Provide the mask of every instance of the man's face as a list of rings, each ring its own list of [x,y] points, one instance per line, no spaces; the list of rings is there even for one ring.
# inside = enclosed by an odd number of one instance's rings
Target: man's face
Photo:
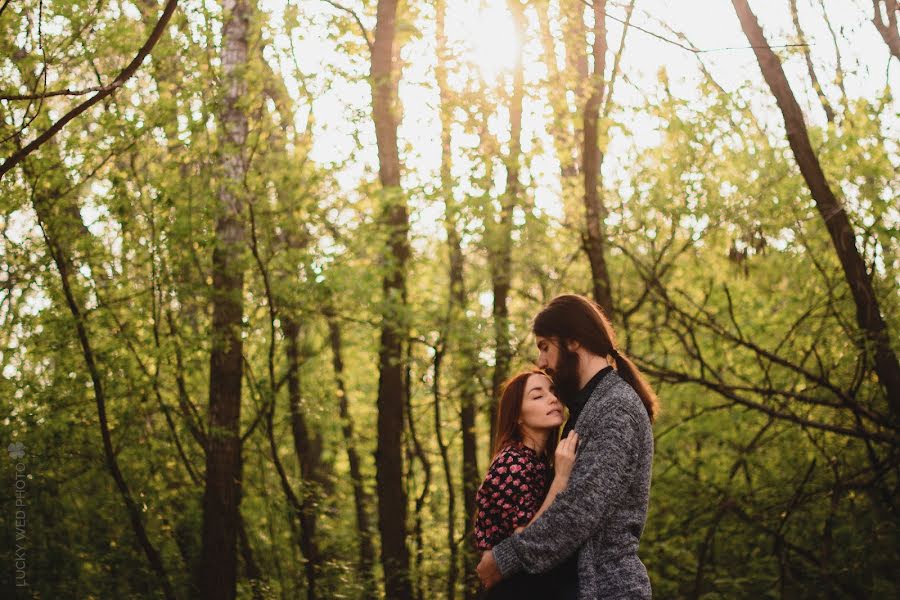
[[[536,366],[551,375],[558,391],[561,399],[567,402],[577,393],[579,388],[578,363],[578,354],[570,349],[562,347],[558,339],[536,336],[536,343],[539,353],[536,363]]]
[[[558,366],[559,354],[559,345],[557,341],[551,338],[547,338],[540,336],[536,336],[536,343],[539,354],[536,362],[536,366],[551,375],[553,375]]]

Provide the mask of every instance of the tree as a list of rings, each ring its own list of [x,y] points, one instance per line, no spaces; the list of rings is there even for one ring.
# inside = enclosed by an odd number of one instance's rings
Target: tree
[[[397,123],[395,118],[396,86],[394,67],[397,9],[397,0],[378,0],[377,19],[371,51],[372,112],[378,149],[379,177],[382,188],[382,222],[388,237],[384,258],[382,322],[379,347],[378,422],[378,445],[376,456],[379,526],[382,541],[381,560],[385,577],[385,587],[388,597],[407,600],[412,597],[409,569],[409,553],[406,544],[406,496],[403,485],[401,444],[404,408],[404,376],[402,351],[405,334],[403,310],[406,302],[406,264],[409,257],[407,205],[400,185],[400,165],[397,141]]]
[[[817,208],[826,226],[843,269],[845,279],[855,303],[857,324],[864,334],[864,343],[871,346],[877,374],[886,392],[894,419],[900,418],[900,364],[891,346],[890,336],[866,265],[856,246],[856,237],[846,211],[833,192],[812,147],[802,112],[791,89],[778,58],[769,46],[757,19],[746,0],[731,0],[745,34],[755,53],[763,75],[781,111],[785,124],[787,138],[801,172],[816,203]]]
[[[247,73],[249,26],[253,8],[248,0],[225,0],[223,4],[225,15],[222,42],[222,79],[223,101],[219,119],[222,127],[221,154],[222,177],[217,192],[219,204],[212,267],[212,311],[208,427],[205,487],[203,501],[203,539],[199,581],[202,597],[210,600],[235,598],[237,573],[237,541],[242,472],[240,424],[243,366],[243,300],[246,240],[244,217],[246,200],[243,184],[247,171],[245,152],[249,121],[242,105],[247,88],[245,78]]]

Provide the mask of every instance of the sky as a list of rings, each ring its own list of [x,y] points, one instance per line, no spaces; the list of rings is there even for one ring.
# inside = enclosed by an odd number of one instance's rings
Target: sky
[[[338,171],[340,186],[352,196],[361,178],[372,179],[378,170],[368,84],[359,78],[369,71],[365,45],[352,55],[331,36],[335,19],[347,19],[347,15],[323,0],[289,0],[301,13],[301,26],[285,33],[281,19],[286,3],[282,0],[263,0],[262,9],[271,15],[275,35],[271,60],[278,63],[298,104],[298,126],[303,126],[311,109],[315,117],[312,159]],[[833,40],[822,14],[825,9],[838,36],[848,96],[874,98],[888,85],[898,90],[900,67],[895,59],[890,69],[887,47],[870,21],[872,4],[861,0],[798,0],[799,15],[824,89],[834,103],[838,90],[833,83],[836,58]],[[666,26],[685,34],[696,47],[706,50],[700,56],[725,90],[734,90],[747,81],[764,86],[755,56],[742,32],[730,0],[637,0],[632,24],[674,40]],[[603,174],[626,173],[629,145],[652,146],[659,140],[654,118],[637,110],[645,94],[658,88],[658,73],[664,68],[674,95],[684,98],[696,97],[701,76],[695,54],[631,27],[622,64],[628,82],[620,78],[614,96],[635,137],[612,134]],[[399,129],[405,188],[436,183],[440,158],[437,90],[434,83],[434,39],[432,2],[425,0],[406,0],[421,13],[415,24],[422,35],[403,46],[404,69],[399,92],[404,114]],[[472,64],[488,82],[509,78],[518,43],[505,0],[448,0],[447,35],[462,62]],[[546,151],[534,157],[522,175],[531,184],[537,206],[558,219],[562,207],[552,140],[547,130],[546,106],[540,97],[526,96],[523,121],[523,148],[527,153],[536,142]],[[788,0],[750,1],[772,45],[795,43]],[[797,53],[785,62],[787,74],[810,123],[823,124],[826,118],[812,90],[802,58]],[[526,90],[534,90],[545,73],[534,10],[528,10],[529,26],[524,47]],[[442,235],[435,225],[441,208],[413,203],[413,232],[423,236]],[[770,94],[754,94],[755,115],[778,136],[781,120]],[[344,5],[355,10],[370,33],[374,28],[374,1],[366,11],[358,0],[346,0]],[[609,63],[622,33],[622,25],[608,17]],[[503,110],[490,125],[502,140],[508,140],[509,123]],[[296,65],[316,98],[309,107],[293,72]],[[896,107],[888,126],[895,140],[900,138]],[[625,18],[622,2],[609,6],[610,17]],[[456,164],[457,175],[465,175],[467,165]],[[341,72],[355,74],[355,82],[342,77]],[[362,41],[355,23],[352,36]],[[551,12],[555,12],[559,0],[551,0]],[[499,183],[505,176],[502,169],[496,170]]]

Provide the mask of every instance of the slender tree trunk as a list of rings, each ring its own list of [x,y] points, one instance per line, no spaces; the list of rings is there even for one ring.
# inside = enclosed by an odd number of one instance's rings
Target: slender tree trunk
[[[321,596],[318,590],[318,575],[322,560],[316,537],[316,508],[324,484],[321,460],[322,450],[321,436],[311,433],[301,409],[301,392],[299,372],[301,360],[298,340],[301,328],[292,318],[282,316],[283,329],[286,340],[287,369],[287,382],[290,410],[292,435],[303,481],[300,498],[300,504],[298,516],[301,524],[300,541],[302,551],[307,560],[304,566],[307,585],[307,600],[315,600]]]
[[[889,48],[892,55],[900,61],[900,30],[898,30],[898,17],[900,17],[900,3],[896,0],[872,0],[874,12],[873,23],[885,42]]]
[[[846,212],[832,191],[811,145],[801,109],[794,96],[778,58],[770,48],[756,17],[745,0],[731,0],[747,39],[753,47],[764,77],[772,92],[783,115],[789,144],[831,238],[856,306],[857,324],[865,335],[867,351],[874,350],[875,370],[886,391],[893,418],[900,418],[900,365],[891,347],[889,335],[866,265],[856,246],[855,235]]]
[[[382,186],[383,222],[388,234],[382,289],[383,293],[383,309],[379,351],[378,410],[376,464],[376,476],[379,505],[379,528],[381,536],[381,560],[385,576],[386,596],[400,600],[409,600],[412,596],[409,568],[409,553],[406,543],[406,495],[403,485],[402,435],[403,431],[404,393],[402,355],[403,342],[406,336],[403,316],[406,300],[406,271],[409,254],[407,205],[400,186],[400,166],[397,139],[397,123],[394,112],[396,97],[393,69],[397,0],[379,0],[371,60],[372,105],[379,161],[379,178]]]
[[[447,599],[454,600],[456,596],[456,585],[458,577],[458,551],[456,539],[456,497],[449,454],[448,445],[443,437],[443,420],[441,414],[441,406],[442,396],[440,385],[445,348],[439,346],[436,350],[433,366],[434,370],[433,379],[433,402],[435,435],[443,466],[447,488],[447,508],[448,512],[446,533],[448,548],[450,553],[446,583]]]
[[[550,106],[553,111],[554,121],[552,129],[556,152],[560,165],[561,184],[564,198],[568,196],[571,189],[577,187],[576,179],[580,173],[580,154],[576,136],[573,114],[569,107],[566,95],[571,82],[579,79],[569,68],[559,69],[557,63],[555,42],[551,28],[551,18],[549,12],[549,3],[539,3],[535,6],[539,12],[539,20],[541,31],[541,40],[545,63],[548,70],[547,92]]]
[[[605,59],[607,47],[605,17],[606,0],[596,0],[593,7],[594,31],[593,54],[593,70],[590,81],[590,92],[585,106],[583,118],[583,131],[582,170],[584,181],[585,227],[584,247],[589,259],[592,278],[593,299],[603,308],[607,315],[613,315],[613,305],[610,278],[605,255],[606,242],[603,221],[606,211],[600,196],[601,172],[603,157],[599,147],[599,126],[600,108],[603,104],[605,91]]]
[[[423,532],[423,511],[430,492],[431,476],[431,464],[427,454],[420,443],[416,428],[411,399],[411,359],[410,354],[411,346],[407,344],[406,351],[405,387],[406,414],[409,432],[407,439],[408,470],[406,480],[411,489],[410,493],[415,495],[415,482],[413,456],[421,463],[424,478],[422,491],[416,496],[413,523],[413,536],[415,543],[415,562],[416,572],[421,574],[425,551]],[[415,588],[415,600],[425,600],[424,589],[424,577],[417,577]]]
[[[447,81],[446,67],[448,56],[445,28],[446,1],[440,0],[436,8],[437,60],[435,71],[440,95],[441,143],[441,189],[445,205],[445,225],[449,250],[450,308],[448,330],[458,332],[456,343],[461,379],[458,385],[461,406],[460,417],[463,450],[462,483],[465,518],[463,551],[464,571],[464,597],[468,600],[475,598],[480,588],[480,583],[475,569],[478,557],[472,542],[472,529],[476,510],[475,497],[480,479],[477,461],[476,424],[477,405],[476,382],[476,359],[477,351],[470,342],[466,316],[467,298],[464,269],[464,260],[459,229],[460,225],[460,212],[453,195],[452,164],[452,139],[451,134],[453,105]]]
[[[846,111],[848,104],[847,94],[844,84],[844,70],[842,64],[842,57],[838,37],[828,16],[828,9],[825,5],[825,0],[819,0],[820,5],[825,23],[831,35],[835,53],[836,63],[835,81],[841,92],[841,102]]]
[[[345,442],[354,496],[354,502],[358,534],[359,560],[359,569],[364,581],[364,597],[368,600],[374,600],[378,595],[374,571],[375,553],[371,537],[371,530],[367,508],[369,499],[364,487],[360,458],[357,451],[352,419],[349,410],[349,403],[344,376],[344,369],[341,331],[333,311],[327,310],[326,315],[332,352],[332,363],[335,375],[342,431]]]
[[[238,532],[241,554],[244,565],[245,574],[250,584],[254,600],[263,600],[263,583],[262,574],[256,561],[246,531],[245,523],[242,515],[239,515],[238,528]]]
[[[790,0],[790,9],[793,22],[797,36],[797,40],[803,52],[807,68],[808,73],[814,89],[826,115],[826,118],[829,123],[833,123],[835,119],[835,113],[820,84],[816,73],[814,67],[810,50],[807,44],[805,35],[801,26],[799,19],[799,13],[797,5],[797,0]]]
[[[118,463],[113,445],[106,409],[106,393],[87,327],[87,317],[78,298],[79,292],[72,286],[70,278],[78,269],[74,254],[77,237],[86,231],[77,206],[66,202],[62,191],[68,187],[62,174],[65,167],[60,161],[56,168],[44,174],[40,180],[35,180],[27,161],[23,164],[25,176],[32,181],[34,192],[32,203],[49,252],[58,270],[65,299],[74,322],[76,333],[91,380],[94,393],[106,466],[112,476],[123,502],[138,543],[157,577],[164,596],[169,600],[174,600],[175,593],[160,555],[150,539],[144,524],[141,510],[135,501]],[[51,141],[48,147],[52,152],[57,150],[55,142]]]
[[[490,404],[491,448],[494,444],[497,403],[503,384],[509,375],[512,352],[510,342],[508,301],[511,286],[513,213],[520,200],[521,186],[519,178],[521,155],[522,116],[524,92],[524,77],[522,44],[520,43],[513,72],[513,82],[509,108],[510,120],[510,133],[509,152],[505,158],[506,175],[506,188],[501,200],[500,220],[496,225],[491,247],[490,267],[493,297],[492,309],[495,343],[495,362],[492,379],[492,396]],[[507,0],[519,38],[524,38],[525,22],[524,10],[520,0]]]
[[[203,502],[203,520],[200,574],[201,596],[207,600],[230,600],[236,597],[236,543],[239,514],[241,471],[240,405],[243,367],[242,340],[243,293],[246,234],[243,220],[244,202],[242,186],[247,172],[242,152],[247,138],[248,120],[240,104],[246,93],[245,70],[247,66],[249,21],[252,9],[248,0],[223,0],[224,22],[222,41],[222,83],[224,98],[220,119],[222,127],[221,149],[222,173],[218,191],[219,211],[216,226],[216,239],[213,255],[212,318],[209,399],[209,421],[206,460],[206,484]]]

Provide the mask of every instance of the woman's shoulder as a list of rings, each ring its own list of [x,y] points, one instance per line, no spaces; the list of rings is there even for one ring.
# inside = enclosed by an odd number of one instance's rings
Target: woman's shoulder
[[[492,467],[507,466],[518,464],[525,464],[542,462],[533,449],[521,444],[512,443],[504,447],[497,453],[492,462]]]

